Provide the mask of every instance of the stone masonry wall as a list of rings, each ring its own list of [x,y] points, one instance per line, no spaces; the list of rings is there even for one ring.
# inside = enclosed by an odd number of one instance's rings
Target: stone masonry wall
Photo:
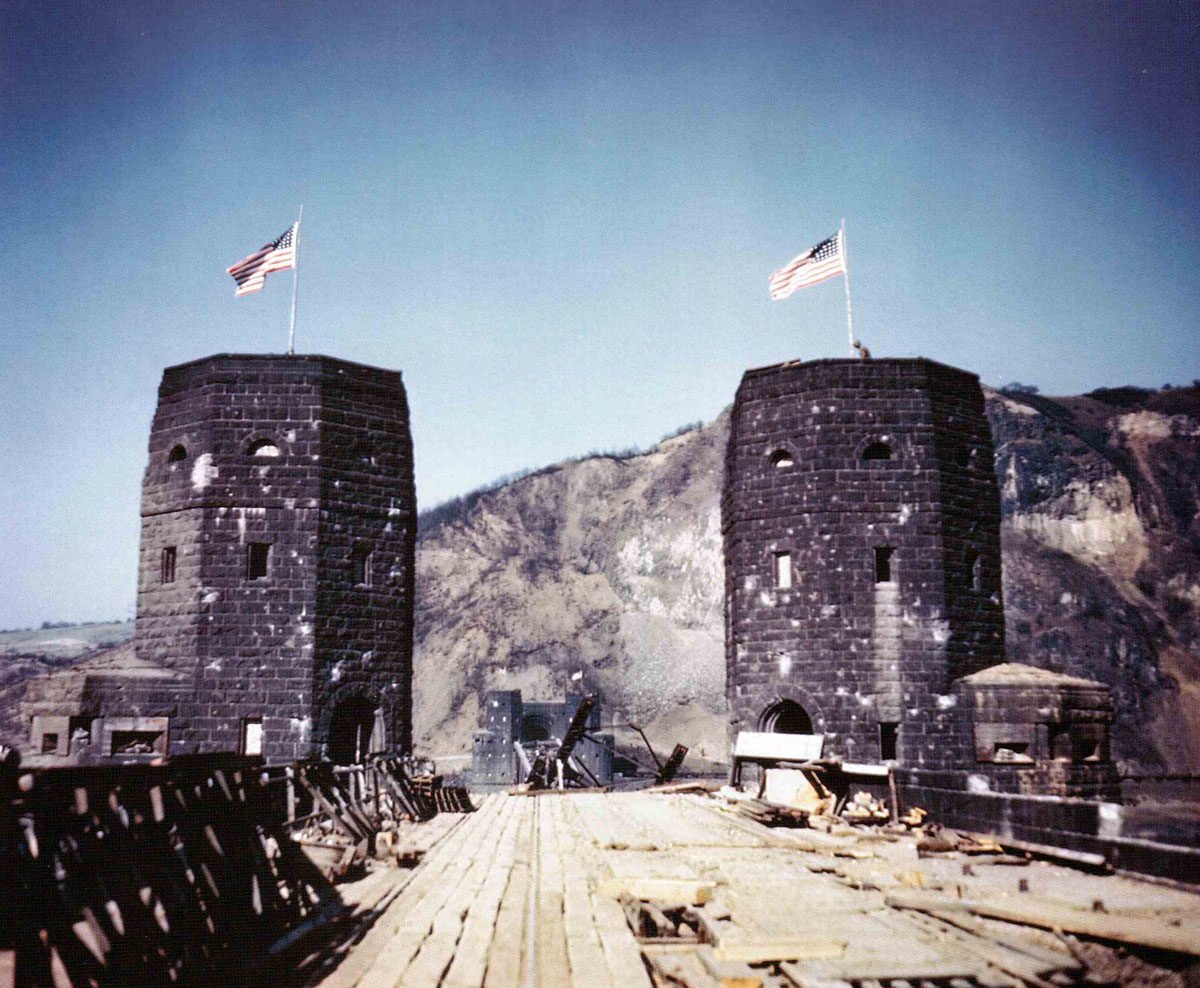
[[[302,757],[324,745],[329,724],[328,707],[339,662],[351,653],[364,668],[351,678],[360,695],[383,705],[392,746],[407,746],[410,733],[412,593],[415,499],[406,399],[399,374],[322,357],[220,355],[165,370],[150,439],[150,456],[143,487],[143,522],[135,644],[139,658],[191,675],[195,690],[172,727],[172,752],[239,750],[244,718],[263,718],[264,755],[273,760]],[[379,546],[373,558],[382,569],[370,588],[351,584],[347,541],[355,535]],[[164,580],[163,553],[175,549],[174,581]],[[357,460],[359,448],[370,451],[371,464]],[[265,555],[266,574],[252,571]]]
[[[327,366],[322,381],[322,461],[315,635],[318,661],[313,676],[314,719],[321,737],[326,736],[333,711],[342,700],[361,697],[383,708],[391,747],[411,748],[412,638],[415,580],[416,497],[413,482],[413,455],[406,400],[395,374],[359,367]]]
[[[886,725],[896,725],[896,757],[903,763],[936,766],[962,763],[971,756],[969,726],[956,713],[949,685],[954,676],[1003,661],[1003,624],[999,585],[999,499],[991,470],[992,450],[977,377],[930,361],[889,359],[794,362],[746,372],[733,409],[722,510],[726,565],[727,690],[734,730],[763,729],[762,713],[782,699],[797,702],[827,738],[826,752],[869,762],[884,756]],[[780,559],[790,564],[791,587],[781,586]]]
[[[1013,684],[978,683],[968,679],[955,684],[961,712],[973,721],[975,748],[973,771],[988,778],[993,791],[1120,801],[1120,780],[1109,752],[1108,733],[1114,714],[1109,688],[1099,683],[1067,682],[1067,677],[1057,677],[1060,682]],[[1014,753],[1004,758],[996,757],[996,748]]]

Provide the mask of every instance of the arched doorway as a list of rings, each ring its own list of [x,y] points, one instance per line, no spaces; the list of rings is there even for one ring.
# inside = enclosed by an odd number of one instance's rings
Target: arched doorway
[[[376,728],[376,706],[366,697],[350,697],[339,702],[333,711],[330,721],[327,750],[330,760],[337,764],[351,764],[361,762],[372,750],[372,736]]]
[[[783,699],[766,708],[760,716],[758,726],[759,731],[769,733],[796,734],[813,734],[814,730],[811,717],[801,705],[791,700]]]

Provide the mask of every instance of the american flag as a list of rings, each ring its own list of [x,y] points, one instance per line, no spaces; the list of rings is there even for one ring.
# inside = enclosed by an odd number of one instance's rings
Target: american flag
[[[832,236],[806,251],[791,261],[788,265],[772,274],[769,283],[771,300],[782,300],[788,298],[796,289],[813,285],[840,274],[846,274],[845,258],[841,230]]]
[[[298,221],[276,240],[265,245],[260,249],[227,269],[227,273],[234,277],[237,284],[235,295],[239,297],[258,291],[264,286],[266,275],[271,272],[292,269],[296,264],[296,245]]]

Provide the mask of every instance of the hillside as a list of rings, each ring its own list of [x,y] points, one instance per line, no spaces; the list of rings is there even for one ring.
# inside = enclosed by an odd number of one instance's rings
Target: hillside
[[[133,621],[78,624],[63,624],[55,627],[2,631],[0,635],[0,743],[18,747],[27,739],[28,726],[19,722],[19,705],[25,691],[25,685],[30,678],[57,671],[94,656],[113,656],[118,661],[132,650],[125,645],[133,634]]]
[[[723,582],[719,512],[727,418],[667,440],[647,454],[628,457],[600,456],[549,468],[480,497],[462,520],[441,523],[419,541],[414,735],[420,747],[438,752],[464,749],[476,724],[481,693],[492,688],[521,688],[527,697],[554,698],[567,687],[603,693],[606,720],[658,721],[705,756],[717,758],[724,743]]]
[[[1129,389],[1100,390],[1081,397],[990,396],[988,412],[996,442],[996,467],[1002,493],[1005,592],[1009,657],[1111,683],[1119,715],[1113,739],[1116,755],[1132,765],[1162,770],[1200,770],[1200,447],[1200,389],[1193,387],[1151,392]]]
[[[554,698],[568,686],[602,691],[607,718],[651,724],[657,741],[690,743],[709,758],[719,758],[724,744],[722,574],[718,506],[728,417],[666,441],[643,456],[597,457],[552,467],[469,500],[458,517],[444,517],[424,532],[419,542],[415,738],[425,751],[465,750],[484,690],[521,687],[529,697]],[[1200,390],[1189,388],[1157,392],[1122,389],[1072,398],[988,394],[987,408],[997,447],[996,469],[1002,492],[1005,590],[1010,657],[1112,684],[1119,714],[1113,749],[1126,764],[1147,769],[1200,770],[1200,660],[1197,649],[1200,566],[1197,490],[1200,473]]]

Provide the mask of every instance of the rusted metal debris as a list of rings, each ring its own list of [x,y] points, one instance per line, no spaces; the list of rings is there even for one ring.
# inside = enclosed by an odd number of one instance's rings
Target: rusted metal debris
[[[572,787],[599,786],[599,782],[581,761],[572,757],[575,748],[585,735],[587,722],[596,701],[594,695],[587,695],[580,702],[561,741],[549,744],[537,743],[530,753],[530,767],[525,779],[525,787],[534,791],[546,789]]]
[[[655,785],[663,785],[672,781],[678,772],[689,750],[686,746],[677,743],[667,761],[661,765],[655,779]]]

